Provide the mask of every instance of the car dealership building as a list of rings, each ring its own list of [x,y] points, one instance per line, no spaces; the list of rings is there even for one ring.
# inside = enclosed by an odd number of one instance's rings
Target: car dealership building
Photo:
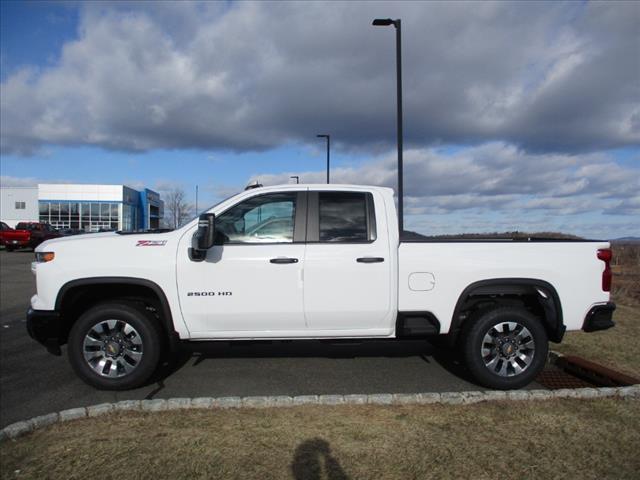
[[[13,227],[20,221],[37,221],[46,222],[59,229],[69,228],[95,232],[101,230],[119,230],[128,231],[142,229],[158,229],[164,213],[164,203],[157,192],[147,189],[137,190],[124,185],[52,184],[40,184],[36,187],[0,187],[1,201],[0,220]]]

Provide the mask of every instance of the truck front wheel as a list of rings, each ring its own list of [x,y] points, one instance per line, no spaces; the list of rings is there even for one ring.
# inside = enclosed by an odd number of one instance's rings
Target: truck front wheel
[[[154,372],[158,364],[161,352],[161,333],[155,318],[141,307],[134,304],[114,303],[104,303],[87,310],[74,324],[68,337],[68,355],[72,366],[81,379],[88,384],[100,389],[111,390],[122,390],[134,388],[143,385]]]
[[[464,339],[464,355],[468,368],[479,383],[488,388],[504,390],[521,388],[532,382],[542,370],[546,362],[548,351],[548,340],[546,332],[540,320],[523,308],[499,307],[488,311],[481,312],[470,320]]]

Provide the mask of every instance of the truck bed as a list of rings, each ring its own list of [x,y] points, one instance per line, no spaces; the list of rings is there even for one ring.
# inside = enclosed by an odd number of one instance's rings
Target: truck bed
[[[609,248],[608,242],[580,240],[550,240],[528,241],[501,239],[475,239],[452,241],[403,241],[399,246],[399,312],[431,312],[440,322],[440,333],[448,332],[458,299],[469,286],[487,280],[506,279],[505,283],[517,279],[530,279],[552,285],[561,301],[564,321],[568,331],[580,329],[587,313],[594,304],[608,301],[610,295],[602,290],[602,274],[605,264],[597,258],[597,250]]]

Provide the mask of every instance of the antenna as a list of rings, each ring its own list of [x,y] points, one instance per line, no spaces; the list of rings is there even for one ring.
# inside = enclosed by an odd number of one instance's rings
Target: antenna
[[[263,187],[262,183],[261,185],[257,180],[247,185],[244,190],[248,190]]]

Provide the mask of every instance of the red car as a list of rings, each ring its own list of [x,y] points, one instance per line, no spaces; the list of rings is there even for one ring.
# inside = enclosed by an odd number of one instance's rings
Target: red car
[[[12,251],[16,249],[25,247],[35,249],[40,243],[50,239],[60,237],[60,233],[47,223],[41,222],[21,222],[16,225],[16,229],[10,228],[6,223],[2,222],[0,226],[0,244],[4,245],[8,252]]]

